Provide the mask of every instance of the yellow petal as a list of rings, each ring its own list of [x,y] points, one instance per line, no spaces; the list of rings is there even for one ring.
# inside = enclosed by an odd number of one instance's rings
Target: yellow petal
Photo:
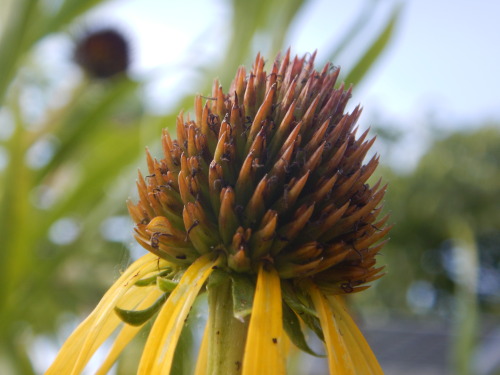
[[[151,254],[147,254],[131,265],[106,293],[92,313],[81,323],[64,344],[55,360],[45,375],[49,375],[70,374],[75,375],[81,373],[90,358],[97,349],[109,336],[121,322],[113,310],[117,303],[128,291],[134,287],[134,282],[146,274],[156,269],[159,265],[158,257]],[[144,295],[144,291],[138,288],[134,288],[133,294],[129,295],[127,305],[130,306],[137,304]]]
[[[198,358],[195,371],[195,375],[205,375],[207,374],[208,364],[208,344],[209,328],[208,324],[207,324],[204,330],[203,336],[199,351]]]
[[[362,365],[358,372],[361,374],[383,375],[383,371],[365,338],[351,317],[345,306],[344,302],[341,296],[329,296],[328,299],[333,312],[339,317],[338,321],[341,330],[344,334],[345,339],[349,346],[355,349],[353,354],[351,351],[351,356],[354,363]]]
[[[144,325],[138,326],[133,326],[125,323],[120,332],[114,341],[113,345],[106,359],[96,373],[96,375],[106,375],[122,351],[141,329]],[[147,308],[153,304],[163,293],[159,288],[153,287],[148,288],[148,293],[145,299],[134,308],[140,310]]]
[[[267,269],[267,266],[260,264],[259,268],[255,293],[245,349],[243,364],[242,374],[245,375],[263,374],[276,375],[285,374],[285,360],[283,350],[282,302],[279,276],[274,268]]]
[[[324,336],[327,353],[329,369],[330,374],[355,374],[354,367],[349,352],[350,348],[347,348],[342,336],[342,332],[340,331],[333,313],[328,302],[323,294],[315,285],[311,284],[309,287],[309,291],[311,298],[319,317],[321,326]]]
[[[214,258],[212,254],[206,254],[195,261],[185,272],[178,285],[171,294],[161,309],[149,335],[144,350],[139,366],[138,373],[144,375],[169,374],[171,367],[176,346],[187,316],[195,299],[204,283],[213,270],[213,268],[220,262],[220,258]]]

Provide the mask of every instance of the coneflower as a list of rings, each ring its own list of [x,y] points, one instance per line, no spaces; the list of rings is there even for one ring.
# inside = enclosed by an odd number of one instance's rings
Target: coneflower
[[[367,139],[368,131],[356,138],[356,123],[361,111],[358,106],[350,113],[343,113],[352,91],[342,85],[334,88],[340,70],[329,63],[320,72],[314,69],[315,55],[291,58],[289,50],[285,57],[276,59],[270,72],[264,71],[264,59],[258,55],[251,73],[240,67],[228,93],[215,81],[211,97],[196,96],[194,120],[181,114],[177,117],[176,140],[165,130],[162,135],[163,155],[157,160],[147,152],[148,176],[138,178],[139,203],[128,202],[129,211],[134,221],[137,241],[150,252],[131,265],[106,294],[98,306],[67,340],[47,374],[79,374],[101,344],[122,324],[111,351],[97,374],[105,374],[126,345],[148,320],[154,320],[138,368],[138,374],[169,374],[178,340],[194,301],[201,293],[208,292],[208,319],[196,365],[196,374],[285,374],[290,341],[304,351],[312,352],[304,338],[303,328],[308,327],[324,342],[330,374],[381,374],[380,366],[343,304],[343,296],[369,288],[368,283],[382,276],[382,267],[376,267],[375,257],[384,244],[382,240],[389,230],[386,217],[378,219],[385,190],[379,181],[372,186],[366,183],[378,164],[378,156],[374,156],[364,165],[363,161],[374,139]]]
[[[107,28],[101,30],[90,32],[82,37],[77,43],[74,53],[74,59],[88,75],[93,78],[106,79],[121,73],[125,73],[129,67],[130,61],[129,43],[123,34],[113,29]]]

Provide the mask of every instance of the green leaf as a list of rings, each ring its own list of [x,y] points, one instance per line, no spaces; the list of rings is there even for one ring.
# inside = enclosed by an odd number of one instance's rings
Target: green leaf
[[[316,311],[311,308],[306,306],[299,298],[294,290],[288,284],[282,283],[282,292],[283,298],[288,305],[295,311],[299,313],[299,315],[306,314],[317,317]]]
[[[157,280],[159,277],[168,275],[172,270],[171,268],[168,268],[163,271],[153,276],[141,279],[136,282],[135,281],[135,285],[140,287],[152,285],[157,283]],[[163,290],[160,286],[160,289],[167,293],[167,290]],[[170,289],[169,292],[171,291]]]
[[[284,328],[292,342],[300,349],[305,352],[314,356],[319,357],[324,357],[324,355],[317,354],[311,349],[307,343],[303,332],[300,325],[300,322],[293,310],[285,303],[283,303],[283,324]]]
[[[177,287],[178,283],[169,279],[161,277],[157,277],[157,284],[160,289],[161,290],[167,293],[169,293],[171,292]]]
[[[378,59],[387,46],[392,37],[396,23],[397,23],[401,10],[401,6],[397,5],[383,30],[374,41],[355,65],[353,69],[348,73],[344,81],[349,84],[357,84],[361,81],[377,59]]]
[[[316,311],[311,307],[312,305],[308,299],[308,297],[303,295],[299,295],[299,291],[293,288],[290,284],[286,283],[282,283],[282,294],[283,298],[286,303],[304,322],[320,339],[324,341],[324,338],[319,319],[318,319]]]
[[[231,274],[232,283],[232,287],[233,309],[234,315],[236,319],[242,320],[251,313],[252,309],[253,301],[253,297],[255,293],[255,286],[248,276],[241,274]]]
[[[125,310],[115,306],[114,310],[122,321],[130,325],[135,326],[139,326],[143,324],[149,320],[160,308],[165,302],[169,294],[165,293],[150,307],[146,309],[142,310]]]

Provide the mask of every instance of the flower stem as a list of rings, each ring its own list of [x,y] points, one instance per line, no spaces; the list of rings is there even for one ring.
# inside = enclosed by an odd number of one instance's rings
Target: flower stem
[[[249,320],[242,321],[235,318],[233,312],[233,300],[231,290],[231,278],[226,274],[218,271],[217,275],[213,275],[217,280],[209,283],[208,292],[209,318],[208,317],[209,331],[208,368],[207,374],[214,375],[231,375],[241,374],[241,370]]]

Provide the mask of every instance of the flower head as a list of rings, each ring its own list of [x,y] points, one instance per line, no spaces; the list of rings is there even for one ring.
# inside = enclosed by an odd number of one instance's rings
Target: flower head
[[[129,47],[129,43],[121,33],[112,29],[104,29],[89,33],[80,40],[77,45],[74,54],[75,61],[91,76],[95,78],[108,78],[120,73],[126,72],[130,64]]]
[[[351,114],[343,114],[351,90],[333,89],[339,70],[328,63],[320,73],[313,69],[314,56],[290,60],[288,53],[282,61],[276,60],[270,73],[265,73],[263,57],[257,57],[254,68],[248,77],[244,67],[240,68],[227,95],[216,81],[211,96],[203,107],[201,95],[195,99],[195,120],[178,117],[175,141],[166,130],[162,138],[164,153],[162,160],[155,160],[148,154],[149,175],[145,180],[139,175],[140,202],[136,205],[129,203],[129,210],[136,224],[137,240],[149,251],[172,263],[187,265],[204,253],[221,253],[227,258],[223,266],[235,272],[256,273],[259,262],[265,260],[273,265],[282,280],[309,278],[327,292],[337,294],[349,293],[365,288],[364,284],[378,277],[380,269],[375,267],[375,256],[382,245],[370,247],[386,234],[385,219],[376,221],[385,189],[378,183],[371,188],[366,182],[379,163],[376,155],[364,166],[363,160],[374,139],[367,140],[367,131],[357,139],[355,125],[361,111],[358,106]]]
[[[196,96],[194,120],[181,114],[177,119],[176,140],[165,130],[162,136],[163,154],[159,160],[147,153],[148,175],[138,179],[139,202],[127,204],[135,225],[136,240],[152,254],[140,259],[116,284],[116,291],[106,298],[86,322],[86,355],[79,354],[81,370],[95,348],[108,336],[94,330],[99,324],[111,331],[119,322],[118,316],[126,323],[108,359],[102,371],[108,367],[140,326],[159,311],[145,347],[138,373],[157,374],[170,372],[177,341],[190,308],[199,293],[208,288],[210,315],[198,362],[198,373],[284,373],[288,339],[300,348],[311,353],[301,329],[300,320],[324,340],[331,373],[380,373],[380,369],[369,348],[344,307],[341,295],[367,289],[368,283],[380,277],[382,267],[376,267],[375,257],[383,245],[381,241],[388,231],[387,217],[378,220],[385,189],[378,181],[371,187],[367,182],[379,162],[376,155],[364,164],[364,159],[375,138],[367,139],[368,130],[356,138],[356,123],[361,111],[358,106],[350,113],[344,113],[352,89],[334,88],[340,69],[328,63],[320,72],[314,69],[315,55],[291,58],[289,50],[284,57],[276,59],[270,72],[264,71],[264,59],[258,55],[251,73],[240,67],[228,93],[215,81],[211,97]],[[98,321],[104,312],[114,319],[114,325]],[[75,334],[71,337],[82,344],[84,334]],[[234,341],[224,344],[224,333]],[[67,351],[74,347],[75,343],[67,344]],[[238,330],[241,343],[236,345]]]

